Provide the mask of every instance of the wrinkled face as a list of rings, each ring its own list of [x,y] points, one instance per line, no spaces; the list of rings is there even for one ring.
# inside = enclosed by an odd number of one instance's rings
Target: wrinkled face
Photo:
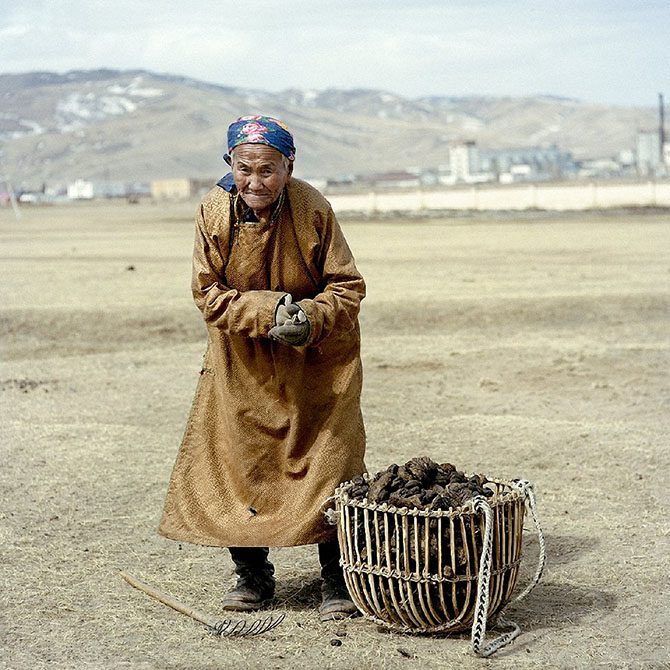
[[[254,212],[259,219],[269,217],[272,205],[280,195],[292,174],[293,162],[288,160],[277,150],[266,145],[258,144],[241,144],[234,149],[231,156],[232,162],[232,172],[235,184],[243,200]]]

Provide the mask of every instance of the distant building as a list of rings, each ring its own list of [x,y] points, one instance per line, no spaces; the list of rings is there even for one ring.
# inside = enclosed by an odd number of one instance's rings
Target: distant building
[[[634,150],[628,149],[623,149],[618,152],[617,161],[623,170],[627,171],[636,166],[636,154]]]
[[[429,170],[422,171],[419,176],[421,185],[427,187],[431,187],[439,184],[439,170],[435,169],[427,169]]]
[[[535,172],[532,165],[525,163],[518,163],[510,166],[508,171],[500,173],[498,177],[499,183],[506,184],[522,181],[531,181]]]
[[[38,204],[43,201],[44,195],[40,192],[33,192],[27,191],[21,193],[18,197],[18,202],[25,204]]]
[[[152,199],[161,200],[187,200],[202,195],[213,187],[216,183],[216,179],[209,179],[177,178],[173,179],[152,180],[150,186]]]
[[[128,184],[118,181],[108,181],[94,183],[94,197],[111,198],[125,198],[130,192],[130,188]]]
[[[508,183],[516,181],[545,181],[575,174],[577,170],[577,165],[571,153],[562,151],[555,145],[545,147],[530,147],[489,150],[485,150],[480,153],[480,166],[483,171],[493,173],[494,178],[503,183]]]
[[[581,162],[577,173],[580,178],[609,178],[618,176],[623,174],[621,163],[617,160],[610,158],[600,158],[598,159],[585,160]]]
[[[434,183],[446,185],[454,185],[458,183],[468,183],[472,184],[489,181],[493,178],[492,174],[482,169],[481,156],[475,141],[469,140],[451,144],[448,151],[449,165],[440,165],[434,176]]]
[[[92,181],[79,179],[71,183],[64,189],[58,186],[46,189],[45,193],[53,200],[58,200],[64,197],[70,200],[87,200],[104,198],[108,199],[115,198],[123,198],[133,193],[133,186],[120,181]]]
[[[449,156],[450,172],[452,179],[456,182],[468,182],[472,176],[480,172],[480,167],[479,152],[475,142],[472,140],[450,146],[449,151]]]
[[[67,197],[71,200],[89,200],[94,198],[94,184],[92,182],[79,179],[74,182],[67,185]]]
[[[636,164],[639,176],[651,176],[656,174],[662,166],[662,156],[659,131],[656,130],[652,131],[639,131],[637,135],[636,154]]]

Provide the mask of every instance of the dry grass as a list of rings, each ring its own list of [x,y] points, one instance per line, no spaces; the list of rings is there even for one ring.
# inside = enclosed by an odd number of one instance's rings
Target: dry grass
[[[19,225],[8,210],[0,211],[2,372],[0,376],[2,521],[1,667],[12,668],[406,668],[655,668],[668,667],[668,510],[666,486],[670,391],[668,381],[670,219],[661,215],[551,219],[429,221],[346,224],[346,233],[370,288],[361,316],[365,373],[364,405],[371,471],[421,454],[500,477],[523,476],[535,482],[549,549],[549,565],[542,584],[510,614],[525,632],[510,649],[488,662],[473,658],[466,637],[400,636],[360,620],[322,625],[317,619],[318,565],[313,546],[274,551],[280,585],[275,609],[286,613],[286,621],[269,635],[251,639],[215,639],[193,621],[147,598],[118,578],[121,568],[216,616],[219,597],[231,582],[231,563],[224,551],[163,541],[154,532],[200,365],[204,332],[188,292],[192,205],[161,207],[113,205],[26,210]],[[532,570],[536,546],[528,542],[526,572]]]

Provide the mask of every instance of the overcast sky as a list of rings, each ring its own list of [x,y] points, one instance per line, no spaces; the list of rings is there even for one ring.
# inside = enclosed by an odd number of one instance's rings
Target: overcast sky
[[[654,106],[660,91],[670,98],[670,0],[369,0],[200,1],[92,0],[30,1],[0,0],[0,73],[102,68],[144,69],[187,76],[220,84],[276,91],[281,89],[378,88],[410,97],[429,95],[505,95],[550,94],[609,104]]]

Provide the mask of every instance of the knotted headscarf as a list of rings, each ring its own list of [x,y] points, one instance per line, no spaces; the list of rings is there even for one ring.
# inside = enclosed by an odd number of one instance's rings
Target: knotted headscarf
[[[230,154],[234,148],[241,144],[263,144],[276,149],[290,160],[295,160],[295,149],[293,136],[286,125],[282,121],[268,116],[256,115],[240,117],[229,126],[227,137],[228,152],[223,158],[230,164]]]

